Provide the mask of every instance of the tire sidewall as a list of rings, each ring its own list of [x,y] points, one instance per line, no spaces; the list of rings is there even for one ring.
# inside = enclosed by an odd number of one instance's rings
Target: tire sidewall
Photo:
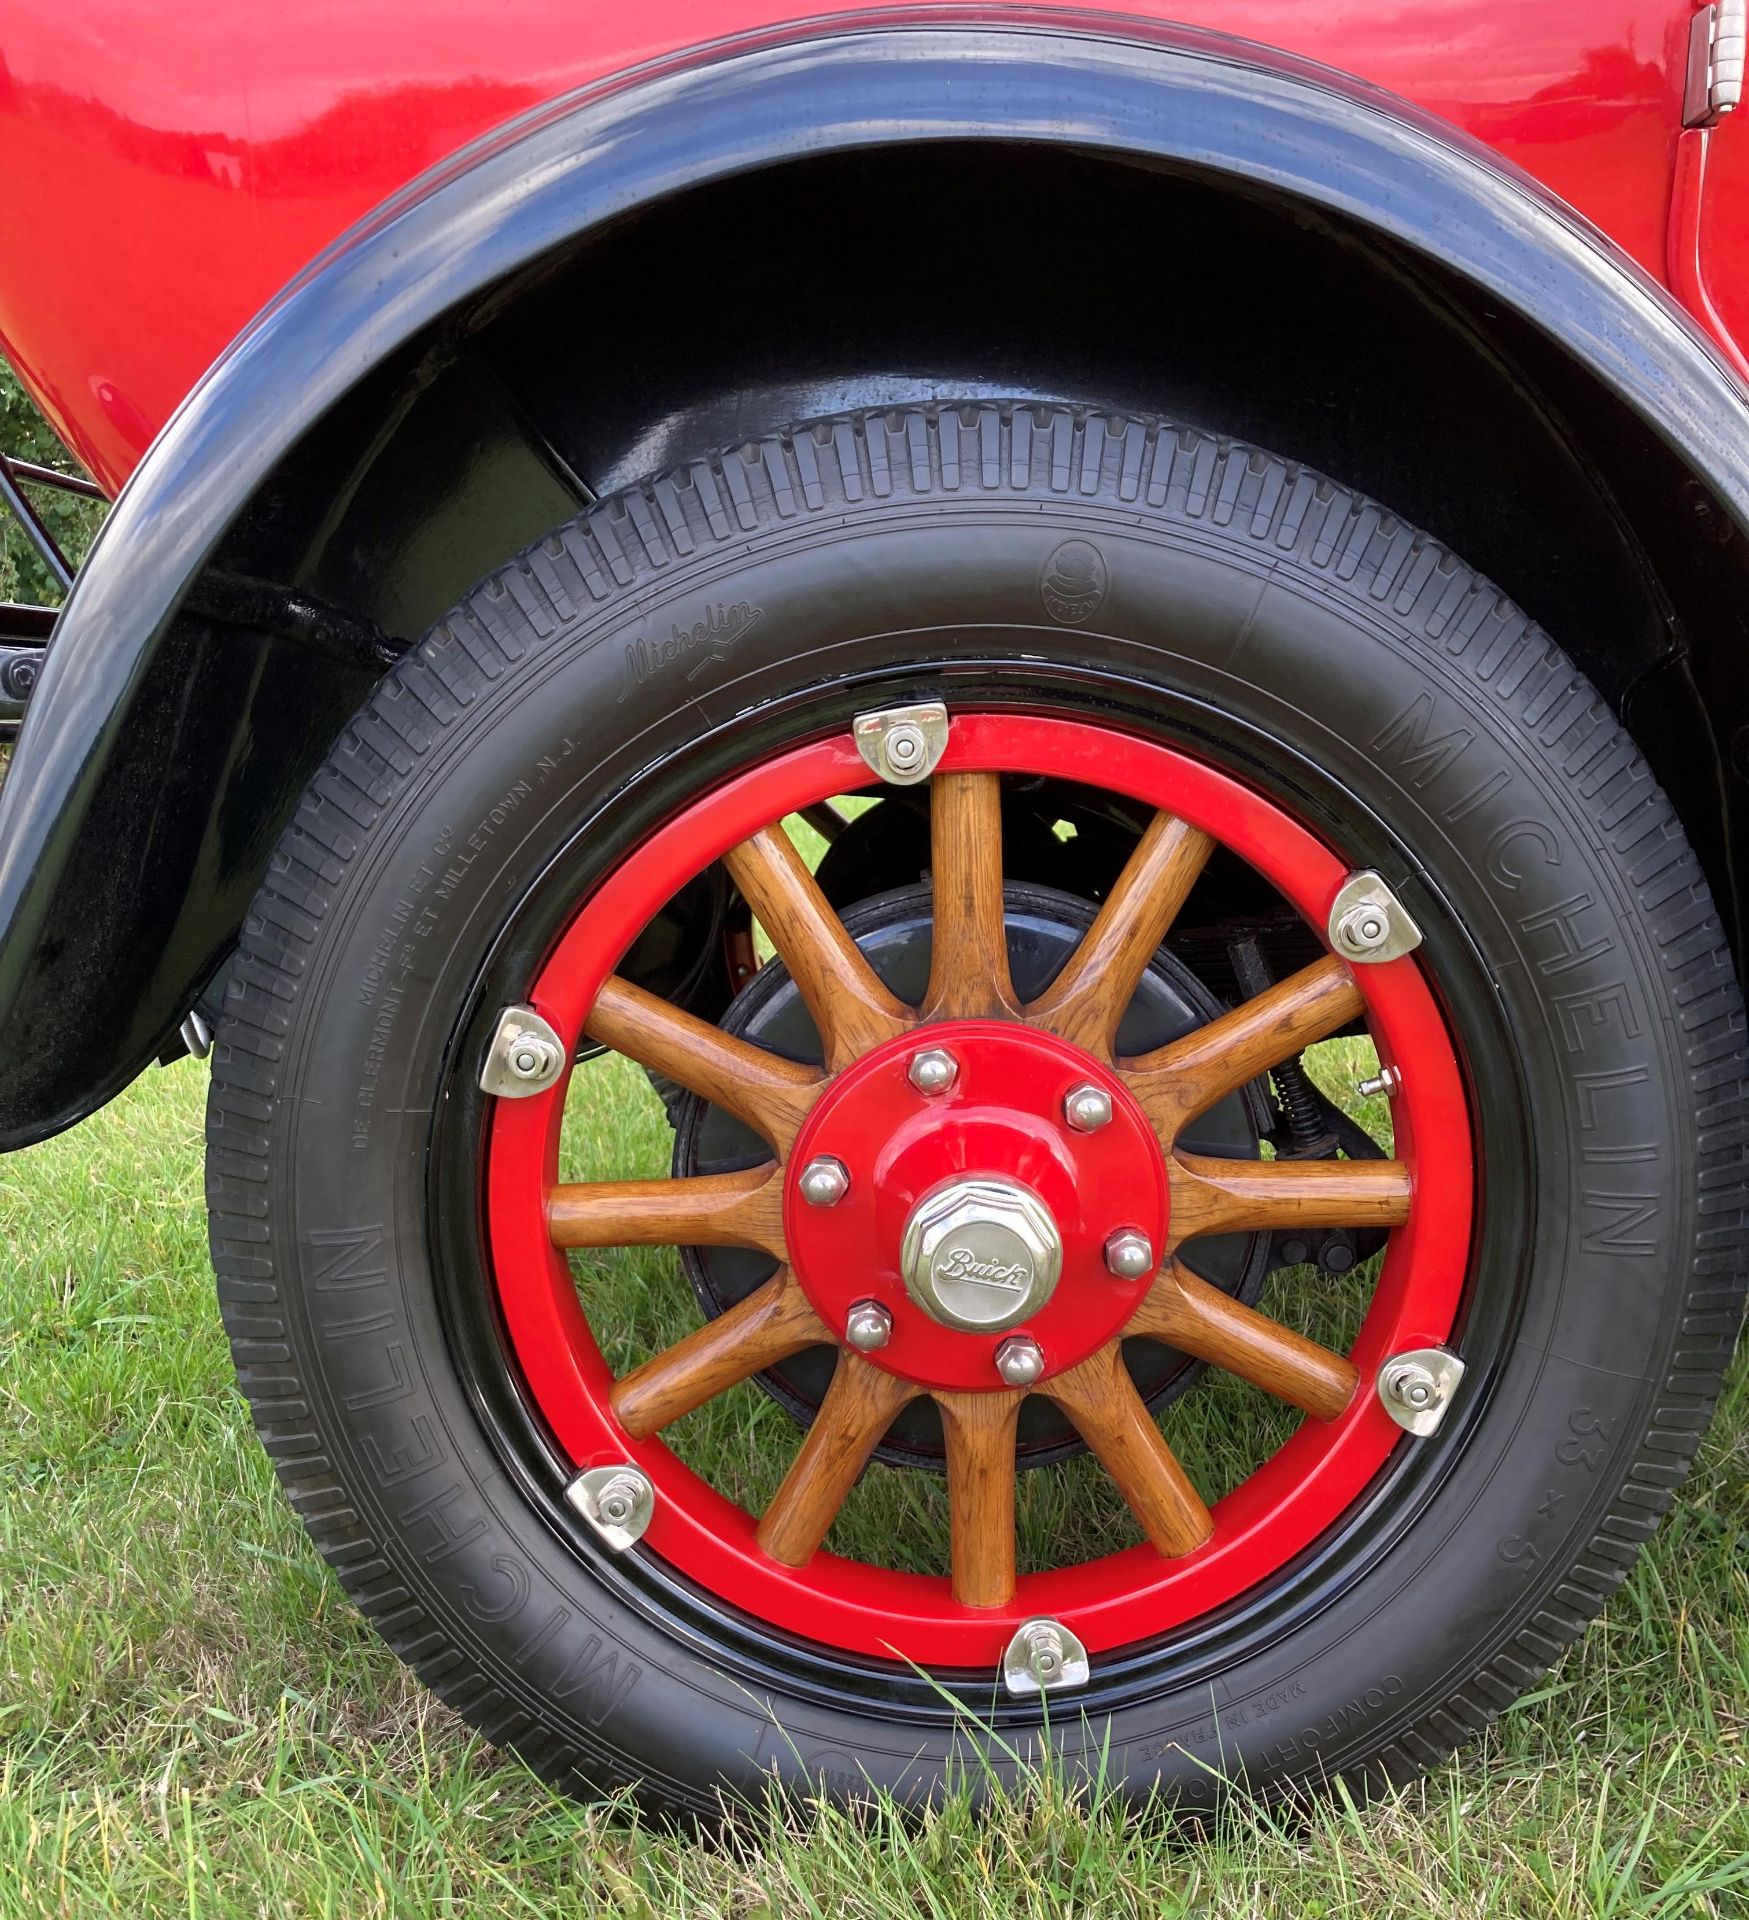
[[[456,616],[386,683],[346,743],[359,783],[341,793],[352,824],[287,998],[267,1146],[266,1217],[294,1372],[370,1544],[413,1605],[390,1639],[503,1727],[543,1727],[542,1769],[602,1789],[639,1776],[658,1799],[694,1807],[777,1774],[839,1790],[933,1791],[965,1733],[746,1685],[699,1635],[634,1603],[614,1567],[507,1472],[453,1355],[430,1250],[432,1114],[451,1089],[487,969],[536,937],[512,926],[517,907],[560,874],[585,887],[700,783],[850,711],[909,697],[1002,697],[985,663],[1008,660],[1031,700],[1108,701],[1112,719],[1214,759],[1267,787],[1360,865],[1391,862],[1436,954],[1462,952],[1449,998],[1491,994],[1484,1128],[1510,1129],[1526,1176],[1484,1193],[1475,1291],[1509,1319],[1496,1364],[1438,1442],[1448,1457],[1409,1529],[1284,1636],[1187,1684],[1168,1645],[1152,1658],[1153,1685],[1108,1718],[1057,1717],[1050,1743],[1129,1784],[1206,1800],[1214,1773],[1276,1783],[1375,1757],[1464,1686],[1494,1706],[1489,1658],[1517,1635],[1600,1528],[1670,1357],[1695,1230],[1680,1040],[1645,915],[1583,782],[1563,771],[1527,716],[1545,675],[1579,686],[1570,667],[1505,607],[1492,667],[1487,632],[1447,651],[1366,590],[1219,532],[1024,497],[888,510],[768,532],[641,584],[637,595],[504,655],[474,616]],[[1053,619],[1040,585],[1067,541],[1095,547],[1108,583],[1096,615],[1071,627]],[[736,606],[754,614],[723,658],[685,639]],[[1006,1727],[998,1774],[1036,1753],[1037,1721]],[[980,616],[942,625],[943,604]]]

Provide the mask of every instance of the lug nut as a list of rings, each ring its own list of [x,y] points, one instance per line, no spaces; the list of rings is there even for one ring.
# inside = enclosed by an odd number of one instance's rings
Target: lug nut
[[[876,1300],[866,1299],[854,1304],[849,1311],[846,1322],[846,1339],[853,1348],[863,1352],[876,1351],[886,1346],[891,1338],[893,1321],[890,1312]]]
[[[830,1156],[821,1156],[808,1163],[800,1176],[799,1185],[803,1199],[812,1207],[825,1207],[837,1204],[849,1192],[850,1176],[842,1161]]]
[[[1069,1091],[1064,1100],[1064,1117],[1069,1127],[1078,1132],[1089,1133],[1099,1130],[1110,1123],[1113,1113],[1110,1097],[1102,1088],[1089,1083],[1077,1086]]]
[[[1044,1356],[1037,1342],[1029,1336],[1017,1335],[1004,1340],[996,1350],[995,1359],[996,1370],[1005,1383],[1012,1387],[1027,1387],[1041,1376],[1044,1369]]]
[[[1151,1242],[1145,1234],[1135,1229],[1122,1229],[1112,1234],[1105,1244],[1104,1255],[1107,1268],[1114,1276],[1128,1280],[1143,1278],[1152,1273],[1155,1263]]]
[[[947,1091],[957,1079],[959,1070],[958,1062],[950,1052],[941,1048],[927,1048],[914,1055],[909,1063],[908,1076],[913,1086],[926,1095],[934,1095]]]

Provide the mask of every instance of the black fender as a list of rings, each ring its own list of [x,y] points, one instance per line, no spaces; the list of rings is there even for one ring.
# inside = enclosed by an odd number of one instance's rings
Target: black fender
[[[1445,123],[1333,72],[1219,35],[1114,18],[1027,13],[1006,24],[936,12],[809,23],[702,48],[546,105],[458,153],[395,196],[316,259],[230,347],[168,424],[122,493],[61,614],[0,801],[0,1149],[24,1146],[88,1115],[159,1054],[231,946],[277,836],[331,740],[371,685],[368,665],[211,622],[195,589],[222,542],[235,539],[276,468],[392,357],[455,310],[605,223],[707,182],[790,159],[897,143],[997,140],[1104,150],[1236,180],[1364,225],[1457,276],[1556,343],[1670,452],[1701,491],[1717,543],[1749,533],[1749,396],[1671,297],[1542,188]]]

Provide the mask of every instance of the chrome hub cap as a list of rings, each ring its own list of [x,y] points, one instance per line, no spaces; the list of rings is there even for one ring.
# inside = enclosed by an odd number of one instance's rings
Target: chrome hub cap
[[[1052,1213],[1032,1189],[996,1174],[980,1174],[952,1180],[922,1198],[906,1223],[901,1248],[901,1268],[909,1296],[937,1322],[965,1331],[989,1333],[1015,1326],[1037,1311],[1052,1295],[1062,1268],[1062,1240]]]

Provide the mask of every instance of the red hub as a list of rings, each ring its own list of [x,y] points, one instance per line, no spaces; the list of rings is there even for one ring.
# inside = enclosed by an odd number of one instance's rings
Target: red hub
[[[1156,1250],[1166,1244],[1167,1188],[1162,1150],[1142,1111],[1117,1076],[1084,1051],[1042,1031],[992,1020],[931,1024],[871,1051],[829,1084],[798,1136],[785,1192],[785,1235],[796,1276],[827,1327],[842,1336],[851,1306],[872,1298],[892,1314],[891,1341],[867,1356],[878,1366],[929,1387],[1000,1390],[995,1352],[1007,1337],[1030,1336],[1043,1352],[1046,1375],[1077,1365],[1132,1319],[1154,1269],[1129,1279],[1113,1275],[1104,1257],[1108,1238],[1124,1229],[1140,1232]],[[906,1226],[919,1202],[960,1175],[999,1175],[1034,1194],[1051,1216],[1061,1243],[1061,1275],[1039,1309],[989,1332],[974,1332],[945,1323],[909,1292],[900,1259]],[[840,1162],[851,1176],[843,1198],[828,1206],[810,1206],[799,1191],[801,1170],[822,1156]],[[1078,1130],[1064,1117],[1066,1096],[1081,1087],[1096,1087],[1108,1097],[1112,1119],[1091,1131]],[[958,1071],[945,1091],[922,1092],[908,1075],[911,1060],[926,1049],[948,1054]]]

